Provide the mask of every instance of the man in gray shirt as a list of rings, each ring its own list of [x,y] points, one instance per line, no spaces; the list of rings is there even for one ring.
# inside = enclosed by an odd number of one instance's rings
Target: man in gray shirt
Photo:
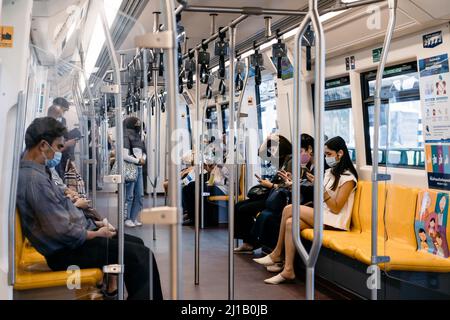
[[[66,270],[69,265],[76,265],[82,268],[101,268],[106,264],[117,263],[117,250],[118,242],[115,236],[115,231],[99,222],[95,225],[84,217],[83,212],[77,209],[69,199],[65,197],[63,191],[53,182],[46,163],[53,158],[56,152],[60,152],[64,145],[65,127],[53,118],[36,118],[27,129],[25,139],[26,149],[20,165],[17,195],[17,204],[24,234],[39,253],[44,255],[50,268],[55,271],[60,270]],[[148,299],[150,291],[150,279],[149,274],[150,252],[141,239],[126,235],[124,248],[125,264],[125,271],[124,278],[128,293],[128,299]],[[162,295],[159,276],[156,261],[153,256],[153,296],[155,300],[162,299]]]

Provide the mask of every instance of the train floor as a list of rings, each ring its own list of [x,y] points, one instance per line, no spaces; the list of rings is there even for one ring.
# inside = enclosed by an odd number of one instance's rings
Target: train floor
[[[182,259],[183,293],[182,298],[186,300],[224,300],[228,298],[228,231],[226,225],[217,227],[201,229],[200,234],[200,260],[199,285],[194,285],[194,244],[195,234],[193,226],[182,226]],[[298,274],[295,283],[276,285],[265,284],[263,280],[276,274],[267,272],[265,268],[256,264],[251,258],[263,256],[262,250],[256,250],[255,255],[243,254],[235,254],[235,299],[242,300],[305,300],[305,274]],[[156,240],[153,240],[153,226],[149,225],[133,228],[126,228],[125,232],[142,238],[146,244],[155,253],[161,280],[164,299],[170,299],[170,227],[160,225],[156,227]],[[113,192],[99,191],[97,195],[97,209],[101,215],[106,216],[110,222],[116,225],[117,221],[117,195]],[[64,288],[51,288],[14,292],[14,299],[65,299]],[[315,298],[320,300],[339,299],[346,299],[332,286],[316,281],[316,293]],[[153,201],[151,195],[145,197],[144,207],[150,207]],[[158,196],[157,201],[158,205],[164,205],[164,197]]]

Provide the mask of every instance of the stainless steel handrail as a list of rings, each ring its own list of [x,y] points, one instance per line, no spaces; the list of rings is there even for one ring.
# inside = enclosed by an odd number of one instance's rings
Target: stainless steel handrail
[[[319,19],[318,6],[318,0],[309,0],[309,11],[307,15],[304,19],[296,35],[295,40],[294,99],[294,109],[295,119],[294,124],[293,159],[293,187],[292,194],[293,198],[292,205],[293,236],[295,245],[300,255],[306,266],[307,271],[306,278],[306,297],[310,300],[314,300],[314,269],[322,243],[323,227],[323,171],[324,167],[323,158],[324,141],[323,128],[324,99],[325,79],[325,41],[323,28]],[[301,81],[302,59],[301,39],[307,28],[311,22],[316,36],[316,41],[315,90],[315,146],[314,159],[315,163],[314,174],[315,178],[314,187],[314,237],[312,246],[310,252],[308,253],[302,243],[300,237],[300,186],[299,163],[300,148],[299,143],[301,131]]]
[[[194,275],[194,284],[197,285],[199,284],[199,277],[200,255],[200,237],[199,233],[200,217],[200,202],[203,201],[203,192],[200,198],[200,176],[203,172],[200,159],[200,151],[202,142],[199,136],[199,130],[198,126],[201,125],[203,126],[202,116],[200,113],[200,69],[198,61],[199,49],[195,49],[196,71],[196,84],[195,88],[196,100],[196,119],[194,128],[195,140],[195,159],[194,163],[195,177],[195,215],[194,219],[195,231],[194,266],[195,270]]]
[[[122,101],[120,89],[121,83],[119,62],[118,62],[105,13],[104,2],[100,7],[100,15],[107,46],[114,71],[114,79],[119,89],[117,93],[115,93],[115,111],[116,133],[116,159],[118,168],[118,172],[121,178],[118,184],[118,260],[118,264],[122,267],[118,279],[118,298],[123,301],[124,297],[124,275],[123,271],[124,265],[124,186],[125,188],[123,172],[124,168],[123,163],[123,134],[122,111]]]
[[[181,223],[182,219],[181,215],[182,211],[181,206],[181,191],[179,181],[179,164],[173,159],[169,159],[168,172],[169,185],[168,200],[169,206],[176,208],[177,218],[177,223],[171,226],[171,239],[170,243],[171,253],[171,287],[172,299],[182,299],[182,281],[181,246]],[[170,35],[171,48],[165,50],[166,52],[164,64],[166,72],[165,75],[165,80],[167,92],[167,108],[168,126],[167,135],[175,133],[180,126],[180,118],[178,114],[177,102],[178,76],[176,59],[177,55],[176,26],[174,9],[174,5],[172,1],[165,1],[161,0],[161,6],[164,10],[166,18],[167,30]],[[171,154],[179,155],[179,144],[172,138],[170,140]]]
[[[235,177],[235,173],[234,169],[235,165],[235,143],[234,139],[235,135],[235,87],[234,83],[235,79],[235,55],[236,33],[236,26],[230,26],[229,43],[229,102],[229,127],[228,152],[225,166],[228,166],[229,177],[228,204],[228,225],[229,233],[228,244],[229,248],[228,257],[228,300],[234,300],[234,215]]]
[[[16,232],[15,234],[16,216],[16,199],[20,164],[23,147],[25,132],[26,106],[26,100],[23,91],[20,91],[18,95],[16,115],[16,124],[13,149],[13,158],[11,176],[11,185],[9,197],[8,219],[9,223],[8,230],[8,255],[9,259],[8,268],[8,284],[12,286],[15,284],[15,277],[16,275],[15,270],[16,266],[15,251],[15,240]]]
[[[241,112],[243,99],[248,81],[248,77],[250,69],[250,65],[248,56],[245,59],[246,68],[247,66],[246,71],[243,83],[243,87],[240,93],[238,105],[236,125],[237,129],[236,136],[237,146],[240,147],[241,120]],[[236,191],[238,195],[235,200],[235,203],[237,203],[239,199],[238,198],[240,191],[240,176],[241,174],[239,169],[239,165],[243,165],[241,157],[240,148],[237,148],[237,153],[236,157],[238,165],[236,169]],[[247,160],[244,156],[245,165],[247,165]],[[247,192],[245,188],[241,191],[244,193]],[[241,178],[245,180],[245,176]],[[244,145],[244,151],[245,149],[245,143]]]
[[[371,266],[372,270],[376,269],[378,262],[378,250],[377,246],[378,226],[378,187],[379,175],[378,171],[379,153],[379,133],[380,119],[381,99],[382,79],[390,47],[393,34],[395,28],[396,16],[397,0],[388,0],[389,14],[389,22],[386,35],[384,41],[381,60],[378,67],[375,85],[374,102],[374,123],[373,146],[372,176],[372,203],[371,226]],[[377,300],[377,286],[374,286],[371,290],[371,300]]]

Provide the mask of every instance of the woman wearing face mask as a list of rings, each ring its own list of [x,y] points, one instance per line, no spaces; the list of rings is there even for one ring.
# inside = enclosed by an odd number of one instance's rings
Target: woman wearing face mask
[[[273,192],[266,201],[265,209],[258,214],[251,232],[258,241],[262,244],[273,248],[276,244],[278,236],[282,213],[285,206],[290,203],[292,182],[292,174],[284,170],[279,170],[278,175],[283,181],[276,190],[278,192],[277,196],[273,197]],[[311,173],[314,167],[313,157],[314,137],[304,133],[301,136],[300,160],[302,172],[301,173],[301,185],[300,204],[312,207],[313,195],[313,184],[312,182],[314,177]]]
[[[325,151],[326,161],[330,169],[325,170],[323,195],[324,203],[324,212],[323,219],[325,227],[331,227],[338,230],[348,230],[350,226],[351,213],[353,205],[358,175],[350,158],[348,150],[345,142],[340,136],[329,139],[325,144]],[[268,255],[262,258],[254,259],[256,263],[269,267],[274,271],[274,266],[278,266],[279,274],[264,281],[268,284],[278,284],[286,281],[295,279],[294,266],[294,258],[296,250],[294,244],[292,236],[292,205],[288,205],[283,211],[281,225],[277,244],[274,250]],[[312,228],[314,220],[314,212],[313,208],[306,206],[300,206],[300,229]],[[283,265],[283,255],[285,260]]]
[[[255,233],[251,233],[257,214],[266,209],[266,201],[269,195],[270,191],[277,188],[284,183],[282,178],[277,175],[271,180],[258,178],[259,184],[267,189],[267,193],[261,195],[255,198],[251,198],[238,202],[235,206],[235,239],[243,239],[243,244],[234,250],[235,253],[252,253],[257,246],[257,239],[255,239]],[[291,173],[292,145],[284,136],[278,134],[274,134],[268,137],[259,148],[258,153],[259,157],[267,161],[271,161],[273,166],[276,166],[278,170]]]
[[[141,137],[141,121],[136,117],[128,117],[123,121],[124,133],[123,160],[129,162],[134,163],[137,167],[137,177],[135,181],[125,183],[126,195],[125,211],[126,215],[125,226],[130,227],[140,226],[143,224],[137,220],[139,212],[143,209],[143,204],[144,191],[143,184],[143,166],[146,162],[146,152],[145,145]]]

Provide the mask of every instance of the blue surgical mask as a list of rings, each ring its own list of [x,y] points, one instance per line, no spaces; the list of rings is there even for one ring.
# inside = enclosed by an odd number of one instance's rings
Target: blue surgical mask
[[[46,162],[46,166],[49,168],[53,168],[57,166],[60,162],[62,158],[62,153],[60,152],[55,152],[53,159],[48,160],[47,158]]]
[[[45,160],[45,166],[47,166],[49,168],[53,168],[57,166],[60,162],[62,157],[62,153],[53,149],[50,144],[46,142],[49,147],[54,153],[54,155],[53,159],[49,159],[46,157],[44,151],[42,154]]]
[[[339,162],[339,161],[335,159],[337,158],[330,156],[332,157],[325,157],[325,160],[328,166],[331,168],[335,167]]]

